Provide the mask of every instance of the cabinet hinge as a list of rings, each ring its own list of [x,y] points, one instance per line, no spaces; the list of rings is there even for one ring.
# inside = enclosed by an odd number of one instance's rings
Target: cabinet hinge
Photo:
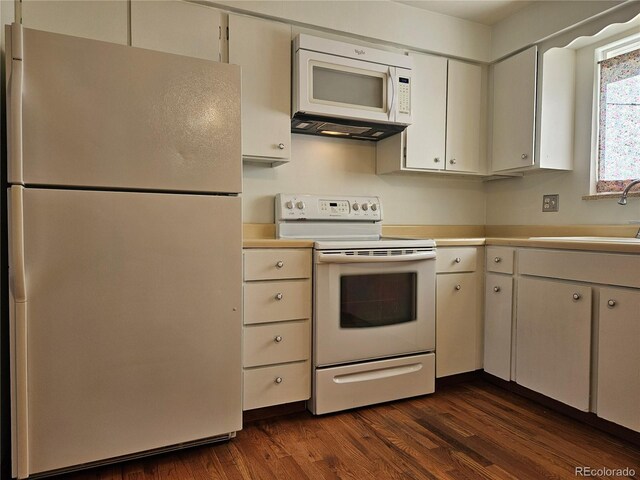
[[[407,148],[406,144],[403,148],[403,158],[406,162],[407,156]]]
[[[229,40],[229,28],[227,25],[226,30],[226,39]]]
[[[222,40],[222,35],[221,26],[219,26],[219,40]]]

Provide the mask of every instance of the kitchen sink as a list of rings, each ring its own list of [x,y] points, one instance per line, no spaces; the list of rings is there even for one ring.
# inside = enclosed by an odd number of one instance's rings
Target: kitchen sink
[[[561,236],[559,237],[529,237],[530,240],[545,240],[556,241],[579,242],[602,243],[636,244],[640,245],[640,238],[628,237],[609,237],[587,236]]]

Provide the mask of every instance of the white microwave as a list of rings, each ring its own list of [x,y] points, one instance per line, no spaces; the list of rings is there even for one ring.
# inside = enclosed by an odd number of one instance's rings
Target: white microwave
[[[378,140],[402,131],[411,123],[412,59],[406,55],[325,39],[300,33],[294,40],[292,132],[320,135],[345,136],[368,140]]]

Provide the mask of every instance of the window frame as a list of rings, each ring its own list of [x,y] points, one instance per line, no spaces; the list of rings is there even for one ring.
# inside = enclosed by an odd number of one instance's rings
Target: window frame
[[[640,32],[612,42],[595,49],[594,76],[594,88],[592,142],[592,178],[591,193],[596,195],[620,193],[633,179],[613,180],[600,180],[600,155],[601,133],[601,69],[600,64],[602,61],[640,49]]]

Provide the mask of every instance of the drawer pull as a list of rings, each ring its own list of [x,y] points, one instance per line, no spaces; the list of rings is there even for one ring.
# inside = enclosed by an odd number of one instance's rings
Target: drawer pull
[[[572,297],[573,297],[573,299],[577,301],[578,300],[580,300],[582,296],[578,293],[574,293]]]
[[[498,293],[499,291],[500,293],[501,289],[499,286],[494,286],[493,288],[494,292]]]
[[[494,260],[495,263],[500,263],[502,259],[500,258],[502,257],[495,257]]]
[[[461,264],[461,259],[460,257],[456,257],[454,261],[454,262],[459,264],[460,262]]]
[[[283,378],[281,377],[276,377],[274,381],[275,384],[281,384],[283,382]]]
[[[616,300],[610,299],[607,303],[608,307],[611,308],[615,307],[617,303]]]
[[[275,335],[274,342],[279,343],[283,340],[283,337],[279,335],[277,335],[276,337]]]
[[[284,262],[280,260],[281,261],[277,261],[275,265],[278,269],[282,268],[284,266]]]
[[[459,291],[460,289],[461,291],[461,285],[459,284],[455,286],[455,290]]]
[[[279,292],[279,293],[276,294],[274,298],[279,301],[283,299],[283,294]]]

